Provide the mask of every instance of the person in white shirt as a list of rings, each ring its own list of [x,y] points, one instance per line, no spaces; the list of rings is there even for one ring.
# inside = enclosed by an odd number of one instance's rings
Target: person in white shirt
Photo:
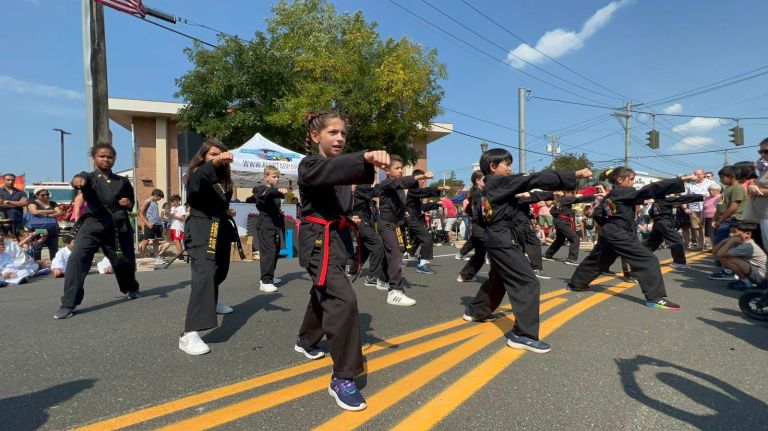
[[[0,238],[0,285],[13,284],[15,285],[27,283],[29,277],[34,275],[39,267],[32,259],[32,257],[24,251],[17,241],[12,241],[4,238]]]
[[[704,245],[704,222],[702,216],[703,202],[696,202],[680,206],[685,213],[689,215],[691,220],[691,225],[690,229],[683,228],[682,231],[684,241],[688,247],[691,247],[691,238],[697,241],[696,249],[702,249]],[[686,190],[685,194],[697,194],[707,196],[709,187],[712,181],[705,178],[703,169],[698,169],[694,171],[695,180],[686,184]]]
[[[170,237],[176,248],[177,254],[181,254],[183,250],[182,243],[184,239],[184,226],[186,219],[186,208],[181,202],[181,197],[178,195],[172,195],[170,201],[172,206],[170,214],[171,220],[170,233]]]
[[[56,278],[60,278],[64,277],[65,272],[68,260],[71,254],[71,251],[74,245],[74,240],[71,240],[65,247],[59,249],[51,263],[51,274]]]

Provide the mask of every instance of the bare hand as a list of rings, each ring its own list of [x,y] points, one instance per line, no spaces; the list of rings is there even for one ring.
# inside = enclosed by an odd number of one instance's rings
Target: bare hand
[[[60,278],[64,276],[64,272],[60,269],[58,268],[54,268],[52,271],[52,276],[53,274],[54,278]]]
[[[359,216],[355,215],[354,215],[349,218],[353,221],[353,222],[359,225],[362,221]]]
[[[79,176],[74,176],[71,182],[72,187],[76,189],[79,189],[85,185],[86,181],[87,180],[83,177]]]
[[[530,197],[530,193],[528,192],[522,192],[524,193],[520,193],[516,195],[515,194],[515,198],[519,199],[524,198],[528,198]]]
[[[447,191],[451,190],[453,188],[450,186],[441,186],[443,187],[439,187],[439,189]]]
[[[424,174],[423,174],[425,179],[432,179],[434,178],[434,174],[430,171],[428,171]]]
[[[121,198],[118,202],[119,205],[123,207],[128,207],[128,208],[132,207],[131,202],[128,198]]]
[[[690,214],[688,215],[692,214],[692,210],[691,210],[688,208],[687,207],[684,211],[685,214]]]
[[[228,152],[223,152],[218,155],[217,158],[222,164],[228,164],[233,162],[234,158],[234,154],[232,152],[226,151]]]
[[[712,226],[716,229],[720,226],[721,222],[717,220],[715,220],[712,222]]]
[[[555,191],[554,193],[553,191],[553,195],[558,197],[562,197],[566,194],[562,191]]]
[[[279,192],[283,194],[284,194],[284,195],[289,193],[288,189],[284,188],[281,188],[277,190],[279,191]]]
[[[696,176],[692,174],[687,175],[683,176],[682,175],[681,180],[684,182],[692,181],[696,179]]]
[[[16,277],[18,275],[14,272],[7,272],[2,274],[2,277],[6,279],[11,279]]]
[[[592,172],[589,168],[585,168],[575,172],[576,176],[576,178],[583,179],[588,179],[592,178]]]
[[[389,166],[390,162],[390,156],[386,151],[380,150],[370,151],[364,153],[364,159],[366,163],[374,165],[377,168],[385,168]]]
[[[755,196],[764,196],[764,194],[763,193],[757,185],[750,185],[748,189],[749,195],[754,197]]]
[[[236,210],[234,208],[230,208],[227,212],[229,216],[234,217],[236,216]]]

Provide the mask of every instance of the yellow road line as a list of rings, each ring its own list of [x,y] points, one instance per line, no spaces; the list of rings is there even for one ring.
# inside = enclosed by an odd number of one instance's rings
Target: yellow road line
[[[332,365],[330,358],[325,358],[267,374],[232,384],[209,390],[98,422],[78,428],[77,431],[93,431],[116,430],[134,425],[234,395],[257,388],[324,368]],[[409,342],[457,327],[465,323],[462,319],[455,319],[450,321],[407,333],[372,345],[364,350],[364,354],[371,354],[389,347]],[[542,301],[568,293],[567,289],[560,289],[540,295]],[[605,283],[617,277],[607,276],[596,279],[593,284]],[[508,305],[503,307],[498,311],[507,311],[512,308]],[[667,260],[660,263],[666,263],[672,260]]]
[[[344,412],[314,429],[316,431],[352,430],[364,424],[412,393],[473,355],[511,330],[514,325],[514,320],[509,316],[495,321],[497,329],[488,324],[482,333],[445,353],[378,392],[367,400],[368,408],[360,412]],[[543,313],[567,301],[565,298],[556,298],[541,304],[540,312]]]
[[[520,357],[525,351],[512,349],[505,347],[463,376],[395,426],[391,431],[429,430],[457,408],[478,391],[489,381],[494,378]],[[540,334],[542,338],[549,335],[576,316],[590,308],[606,300],[620,292],[635,286],[634,282],[623,282],[618,284],[578,302],[553,316],[542,323]],[[689,256],[688,261],[699,260],[707,255],[701,254]],[[672,268],[666,267],[661,269],[662,273],[671,272]]]

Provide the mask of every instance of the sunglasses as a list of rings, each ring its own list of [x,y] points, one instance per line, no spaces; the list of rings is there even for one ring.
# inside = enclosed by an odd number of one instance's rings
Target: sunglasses
[[[761,149],[757,151],[759,152],[758,153],[762,155],[764,154],[768,154],[768,149]]]
[[[38,195],[41,197],[46,197],[51,196],[47,193],[42,193]]]

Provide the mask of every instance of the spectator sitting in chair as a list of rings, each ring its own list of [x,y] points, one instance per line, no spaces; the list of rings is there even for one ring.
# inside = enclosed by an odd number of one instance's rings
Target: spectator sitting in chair
[[[0,197],[2,197],[2,203],[0,203],[0,208],[5,214],[5,218],[9,219],[9,230],[12,235],[18,235],[23,229],[23,208],[27,206],[27,198],[24,191],[16,189],[14,185],[16,177],[15,174],[7,173],[3,175],[3,184],[0,188]]]

